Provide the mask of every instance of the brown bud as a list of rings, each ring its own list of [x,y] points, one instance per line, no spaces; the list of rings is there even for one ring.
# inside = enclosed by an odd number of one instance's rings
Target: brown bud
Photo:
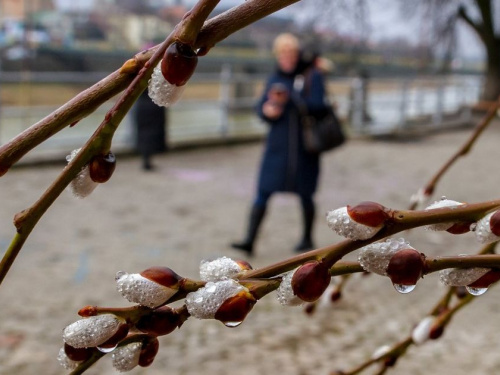
[[[119,342],[123,340],[127,336],[129,331],[129,327],[127,323],[122,323],[119,327],[115,334],[102,344],[98,345],[100,349],[101,348],[112,348],[116,347]]]
[[[177,328],[181,323],[181,319],[179,314],[169,306],[162,306],[150,312],[146,315],[142,316],[136,324],[136,328],[145,333],[155,336],[167,335]]]
[[[387,367],[391,367],[395,366],[396,363],[398,358],[397,356],[389,356],[384,359],[384,366]]]
[[[248,262],[244,260],[235,260],[235,261],[240,267],[242,271],[251,270],[253,269],[249,262]]]
[[[330,283],[331,277],[328,269],[323,262],[315,261],[311,261],[302,265],[294,272],[291,283],[294,294],[302,300],[308,302],[316,301],[324,292]]]
[[[414,249],[404,249],[395,253],[390,260],[387,270],[387,273],[393,283],[394,284],[408,286],[415,285],[420,278],[422,277],[425,265],[425,256]]]
[[[455,294],[458,299],[462,299],[468,296],[469,294],[466,289],[465,286],[458,286],[456,287],[455,288]]]
[[[158,339],[155,337],[147,340],[143,345],[139,358],[138,365],[142,367],[147,367],[152,364],[156,355],[158,352],[159,347],[159,343]]]
[[[161,71],[164,78],[172,85],[181,86],[185,85],[194,72],[198,61],[198,57],[192,47],[178,41],[171,44],[166,50],[161,63]]]
[[[103,183],[108,181],[111,177],[115,169],[116,165],[116,159],[113,153],[109,152],[108,154],[104,155],[97,155],[92,158],[89,164],[89,174],[93,182]]]
[[[468,285],[468,287],[475,288],[487,288],[492,284],[500,280],[500,270],[494,269],[492,269],[489,271],[481,277],[472,283]]]
[[[82,308],[78,311],[78,315],[82,316],[83,317],[88,317],[97,315],[98,311],[96,306],[91,306],[89,305]]]
[[[355,222],[371,227],[378,227],[384,224],[384,223],[389,217],[384,206],[374,202],[366,201],[359,204],[355,206],[347,206],[347,211],[349,215]]]
[[[92,354],[93,349],[91,348],[75,348],[65,343],[64,346],[64,351],[66,355],[70,360],[79,362],[80,361],[84,361],[88,359]]]
[[[336,289],[331,293],[330,298],[331,302],[335,302],[341,299],[342,295],[341,291]]]
[[[490,228],[493,234],[497,236],[500,236],[500,210],[497,210],[490,218]]]
[[[316,308],[316,303],[309,303],[305,306],[304,311],[305,313],[309,315],[311,315],[315,312]]]
[[[141,272],[140,275],[148,279],[166,287],[173,288],[173,289],[178,288],[179,281],[183,278],[174,272],[174,271],[167,267],[153,266]]]
[[[224,301],[215,314],[214,318],[222,322],[226,325],[232,327],[239,325],[243,321],[247,315],[252,309],[256,302],[256,301],[252,294],[245,290],[233,296]]]
[[[458,222],[460,223],[455,223],[449,228],[446,231],[452,234],[462,234],[466,233],[470,231],[471,222]]]
[[[444,332],[444,326],[440,324],[441,325],[438,325],[431,327],[431,329],[429,333],[429,339],[435,340],[441,337]]]

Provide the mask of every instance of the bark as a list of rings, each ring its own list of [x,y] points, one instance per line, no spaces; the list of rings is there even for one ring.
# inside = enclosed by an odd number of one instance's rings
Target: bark
[[[486,45],[487,56],[487,60],[485,76],[485,81],[482,94],[481,99],[491,101],[496,100],[500,95],[500,38],[496,38],[495,43],[490,43]]]

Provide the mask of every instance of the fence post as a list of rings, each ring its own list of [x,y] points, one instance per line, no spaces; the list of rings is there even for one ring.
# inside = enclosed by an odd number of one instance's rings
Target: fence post
[[[220,77],[220,133],[223,138],[227,136],[229,129],[229,110],[231,97],[230,96],[232,73],[232,66],[229,64],[223,64],[221,68]]]

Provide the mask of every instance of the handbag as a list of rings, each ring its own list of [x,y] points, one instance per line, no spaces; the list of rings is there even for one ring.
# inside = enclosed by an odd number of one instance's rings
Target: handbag
[[[328,104],[321,110],[313,113],[309,113],[303,101],[297,100],[302,128],[304,144],[305,150],[311,153],[320,153],[331,150],[342,145],[346,141],[346,137],[343,131],[341,123],[336,114],[332,106]],[[301,92],[306,96],[310,94],[311,87],[312,71],[308,69],[304,76],[298,75],[294,81],[294,87],[297,91]]]
[[[346,138],[339,120],[331,106],[327,106],[321,113],[317,113],[313,115],[302,115],[301,120],[303,133],[304,145],[306,151],[313,153],[320,153],[331,150],[340,146],[346,141]]]

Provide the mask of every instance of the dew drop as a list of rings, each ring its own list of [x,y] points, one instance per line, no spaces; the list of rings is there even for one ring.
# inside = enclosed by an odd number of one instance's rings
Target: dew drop
[[[466,290],[472,295],[475,296],[479,296],[484,294],[489,289],[487,288],[479,288],[466,286]]]
[[[227,327],[232,328],[237,327],[243,322],[241,321],[239,321],[234,322],[223,322],[223,324]]]
[[[416,285],[407,285],[397,284],[393,284],[394,287],[396,291],[400,292],[398,293],[406,294],[412,292],[416,287]]]
[[[116,345],[112,347],[100,347],[98,346],[97,348],[100,352],[105,353],[109,353],[116,349],[117,345]]]

